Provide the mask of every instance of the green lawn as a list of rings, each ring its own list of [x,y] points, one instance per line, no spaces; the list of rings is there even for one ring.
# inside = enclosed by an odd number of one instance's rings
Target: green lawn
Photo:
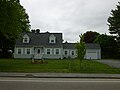
[[[0,72],[38,72],[36,73],[41,72],[56,72],[61,73],[59,72],[64,73],[72,73],[70,72],[75,73],[116,73],[114,74],[120,73],[120,69],[110,67],[110,66],[97,62],[94,60],[84,60],[82,61],[82,65],[80,69],[80,67],[79,60],[44,60],[47,61],[47,64],[38,64],[40,63],[33,64],[32,65],[31,60],[24,60],[8,59],[0,59]]]

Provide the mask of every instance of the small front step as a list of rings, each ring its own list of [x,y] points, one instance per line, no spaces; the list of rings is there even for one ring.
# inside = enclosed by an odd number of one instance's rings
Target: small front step
[[[42,59],[43,55],[44,54],[35,54],[34,57],[34,59]]]

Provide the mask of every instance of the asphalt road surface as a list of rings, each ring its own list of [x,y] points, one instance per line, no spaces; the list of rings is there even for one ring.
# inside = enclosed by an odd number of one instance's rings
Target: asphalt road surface
[[[108,65],[116,68],[120,68],[120,60],[95,60],[97,61]]]
[[[120,79],[89,79],[73,78],[6,78],[0,77],[0,90],[120,90]]]

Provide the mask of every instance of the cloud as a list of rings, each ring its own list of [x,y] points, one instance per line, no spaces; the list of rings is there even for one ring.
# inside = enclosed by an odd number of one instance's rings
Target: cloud
[[[22,5],[24,6],[30,17],[30,20],[32,28],[38,28],[42,29],[43,32],[47,31],[54,32],[62,32],[64,35],[64,39],[68,41],[75,42],[79,40],[79,34],[84,33],[91,30],[100,32],[101,33],[108,33],[107,18],[109,17],[111,9],[113,9],[115,8],[117,3],[119,0],[20,0]]]

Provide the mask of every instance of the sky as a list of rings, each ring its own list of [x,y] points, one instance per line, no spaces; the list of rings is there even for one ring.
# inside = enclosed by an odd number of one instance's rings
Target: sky
[[[63,33],[63,39],[64,41],[73,42],[79,41],[79,35],[84,33],[88,31],[95,31],[102,34],[109,34],[108,25],[106,24],[108,24],[107,20],[110,15],[112,9],[115,9],[117,4],[119,0],[20,0],[21,5],[25,8],[27,13],[28,13],[31,27],[31,29],[40,29],[42,33],[47,31],[53,33]]]

